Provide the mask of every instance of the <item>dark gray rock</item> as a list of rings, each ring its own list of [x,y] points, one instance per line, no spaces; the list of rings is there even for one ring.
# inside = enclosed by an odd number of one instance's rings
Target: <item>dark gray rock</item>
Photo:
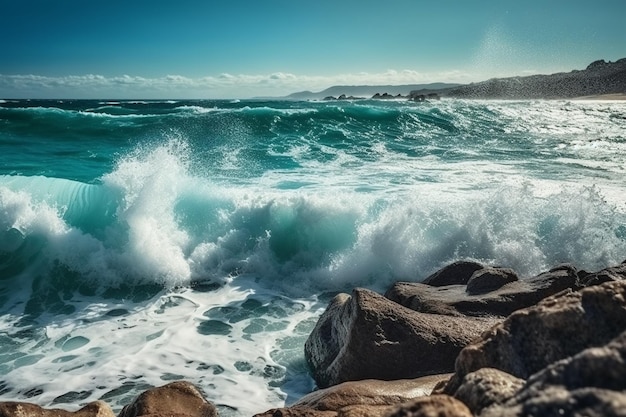
[[[451,285],[466,285],[474,273],[479,270],[485,267],[479,263],[471,261],[458,261],[446,266],[423,280],[422,283],[437,287]]]
[[[588,273],[579,270],[569,265],[562,265],[549,271],[536,276],[506,283],[497,289],[483,294],[468,294],[466,285],[451,285],[436,287],[419,283],[401,282],[396,283],[385,293],[386,297],[406,307],[417,311],[460,316],[496,316],[505,317],[517,310],[535,305],[544,298],[567,289],[579,290],[584,286],[579,275],[587,277]],[[480,268],[476,273],[480,273]]]
[[[470,295],[475,295],[482,294],[496,290],[511,282],[517,281],[520,279],[513,270],[508,268],[496,268],[489,267],[475,271],[468,282],[467,281],[466,292]]]

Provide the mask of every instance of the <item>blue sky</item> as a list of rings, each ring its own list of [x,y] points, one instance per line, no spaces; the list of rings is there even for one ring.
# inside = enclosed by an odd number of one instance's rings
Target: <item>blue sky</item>
[[[243,98],[262,95],[276,96],[307,89],[317,91],[336,84],[403,84],[445,81],[466,83],[494,77],[543,73],[581,69],[595,59],[615,60],[626,56],[626,0],[463,1],[379,0],[180,0],[176,1],[136,0],[97,2],[85,0],[0,0],[0,98]]]

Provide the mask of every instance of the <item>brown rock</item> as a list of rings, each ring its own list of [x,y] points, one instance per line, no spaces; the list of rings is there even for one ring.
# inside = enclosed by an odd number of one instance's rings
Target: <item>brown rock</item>
[[[484,266],[476,262],[468,261],[457,261],[439,270],[422,281],[423,284],[437,287],[451,285],[466,285],[473,274],[477,271],[484,268]]]
[[[504,372],[491,368],[482,368],[465,376],[460,386],[454,394],[455,398],[461,401],[477,416],[485,408],[497,404],[502,404],[514,396],[523,386],[525,381]]]
[[[593,389],[583,388],[570,392],[560,387],[549,387],[539,393],[537,397],[528,399],[524,403],[490,407],[484,410],[480,417],[496,417],[557,416],[580,417],[626,417],[626,394],[608,390]]]
[[[293,407],[307,407],[319,410],[329,410],[338,411],[346,406],[357,405],[389,405],[402,403],[419,397],[429,395],[436,384],[440,381],[448,379],[451,374],[444,374],[418,378],[414,379],[389,381],[373,380],[351,381],[313,392],[303,397],[295,403]]]
[[[491,417],[503,415],[511,416],[534,415],[549,415],[588,416],[626,416],[626,331],[622,334],[605,346],[587,349],[574,356],[557,362],[530,377],[525,386],[511,400],[486,409],[483,415]]]
[[[217,417],[218,413],[214,405],[208,402],[195,386],[187,382],[179,381],[160,387],[151,389],[141,394],[130,404],[124,407],[118,417],[161,416],[170,416],[174,415],[178,416],[197,417]]]
[[[496,268],[488,267],[474,272],[467,284],[466,291],[469,295],[473,295],[482,294],[499,289],[505,285],[505,284],[519,280],[519,278],[513,270],[508,268]]]
[[[474,417],[469,410],[463,403],[453,398],[446,395],[433,395],[426,397],[422,397],[413,401],[400,405],[385,415],[385,417]]]
[[[337,417],[383,417],[387,415],[390,409],[394,407],[387,405],[379,406],[363,405],[355,405],[351,406],[347,406],[338,411]]]
[[[337,417],[338,413],[334,411],[322,411],[313,409],[306,407],[289,407],[283,408],[271,409],[263,413],[253,415],[253,417]]]
[[[515,312],[504,321],[483,334],[481,338],[461,351],[456,362],[456,371],[445,389],[445,393],[455,393],[462,380],[469,373],[485,367],[497,368],[524,380],[552,363],[576,354],[589,347],[601,346],[607,343],[626,329],[626,281],[615,281],[587,288],[577,292],[564,292],[544,300],[535,306]]]
[[[102,401],[96,401],[88,404],[77,411],[73,412],[60,409],[45,409],[35,404],[22,402],[0,402],[0,417],[116,417],[109,405]]]
[[[449,372],[453,369],[454,359],[462,348],[485,330],[495,324],[496,320],[489,318],[475,318],[453,317],[414,312],[399,305],[370,290],[356,288],[351,295],[340,294],[333,299],[319,320],[305,344],[305,356],[319,387],[323,388],[350,380],[373,379],[389,380],[404,379]]]

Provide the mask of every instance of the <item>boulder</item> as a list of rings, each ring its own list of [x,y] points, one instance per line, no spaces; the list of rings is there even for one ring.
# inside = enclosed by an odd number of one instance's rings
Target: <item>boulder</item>
[[[567,291],[545,299],[535,306],[514,312],[508,318],[485,333],[476,341],[462,350],[456,360],[455,373],[443,391],[449,394],[454,394],[465,376],[479,369],[489,367],[499,369],[519,378],[526,379],[552,363],[576,354],[587,348],[606,344],[626,329],[626,281],[614,281],[595,286],[589,287],[577,292]]]
[[[148,390],[139,395],[132,403],[124,407],[118,417],[160,416],[197,417],[217,417],[218,413],[214,405],[207,401],[197,388],[193,385],[187,382],[181,381],[176,381],[168,384],[164,386]]]
[[[482,368],[465,376],[460,386],[454,394],[455,398],[463,402],[470,410],[473,414],[478,415],[483,409],[493,405],[503,404],[517,393],[523,386],[525,381],[499,370],[492,368]]]
[[[509,416],[536,415],[601,416],[626,416],[626,332],[624,332],[608,344],[602,347],[589,348],[576,355],[557,362],[530,377],[524,387],[508,401],[487,408],[481,416],[490,417],[505,415]]]
[[[449,285],[437,287],[421,283],[403,282],[397,282],[385,293],[386,297],[406,307],[417,311],[460,316],[496,316],[505,317],[517,310],[535,305],[543,299],[566,289],[572,289],[577,290],[583,287],[580,276],[589,276],[586,272],[580,271],[569,265],[562,265],[536,276],[519,280],[512,278],[503,278],[503,280],[513,280],[496,289],[479,295],[474,289],[469,291],[465,285]],[[475,271],[472,275],[477,274],[482,276],[481,271],[494,271],[494,268],[483,268]],[[496,271],[509,271],[511,270],[497,268]]]
[[[475,272],[484,268],[484,266],[479,263],[471,261],[458,261],[444,267],[423,280],[422,283],[437,287],[452,285],[466,285]]]
[[[77,411],[73,412],[60,409],[45,409],[35,404],[22,402],[0,402],[0,417],[116,417],[109,405],[102,401],[96,401],[88,404]]]
[[[498,321],[492,318],[456,317],[414,312],[368,289],[355,289],[351,295],[340,294],[333,298],[320,318],[305,344],[305,356],[318,386],[322,388],[352,380],[373,379],[389,380],[415,378],[421,376],[451,372],[454,367],[454,360],[462,348]]]
[[[513,270],[508,268],[497,268],[487,267],[474,272],[467,283],[466,292],[470,295],[482,294],[496,290],[511,282],[517,281],[520,279]]]

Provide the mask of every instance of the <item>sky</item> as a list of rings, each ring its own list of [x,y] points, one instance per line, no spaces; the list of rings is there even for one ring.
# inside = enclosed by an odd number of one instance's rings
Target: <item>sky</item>
[[[110,0],[103,2],[83,0],[0,0],[0,98],[199,98],[246,98],[260,96],[279,96],[303,90],[318,91],[333,85],[392,85],[438,82],[468,83],[495,77],[551,73],[583,68],[596,59],[614,61],[626,56],[626,0],[495,0],[491,1],[447,0],[428,1],[416,0]]]

